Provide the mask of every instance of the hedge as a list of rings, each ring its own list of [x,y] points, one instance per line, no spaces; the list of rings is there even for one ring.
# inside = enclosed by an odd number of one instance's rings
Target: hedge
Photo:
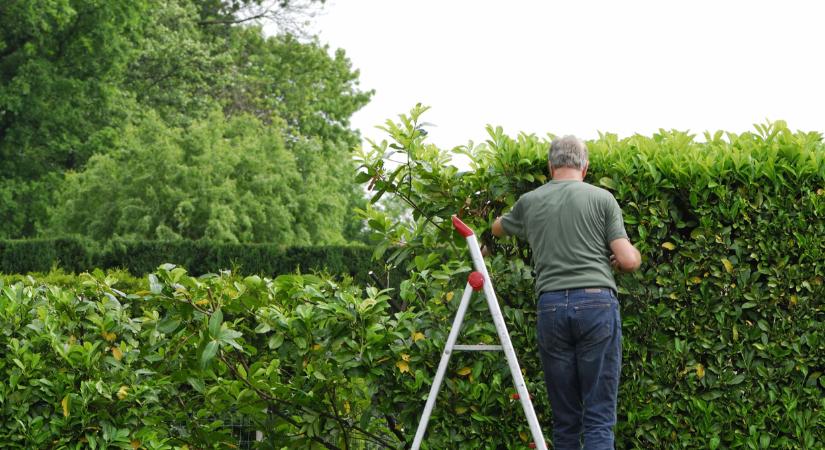
[[[15,273],[44,272],[57,265],[72,271],[82,271],[89,267],[91,260],[90,253],[80,240],[69,238],[52,239],[6,240],[0,240],[0,273]]]
[[[621,139],[610,133],[588,143],[591,163],[586,181],[611,191],[623,209],[626,229],[644,257],[641,271],[618,277],[624,332],[623,365],[619,399],[617,448],[821,448],[825,438],[825,282],[825,147],[821,133],[792,132],[779,121],[746,133],[707,133],[701,143],[688,133],[663,130],[651,137],[637,136]],[[548,437],[553,414],[546,401],[535,341],[535,299],[528,244],[512,237],[502,241],[489,239],[491,220],[509,209],[520,195],[546,182],[549,140],[523,134],[513,138],[492,127],[485,145],[457,149],[471,161],[472,171],[462,173],[447,163],[451,154],[427,144],[419,122],[423,108],[417,108],[398,123],[387,123],[389,139],[360,154],[363,171],[358,178],[373,189],[374,199],[393,194],[414,206],[414,227],[388,226],[379,211],[371,210],[369,223],[390,242],[402,240],[408,244],[389,257],[410,270],[400,289],[413,306],[429,312],[421,326],[428,338],[426,346],[411,346],[404,368],[413,374],[392,390],[396,403],[413,406],[398,409],[404,423],[414,425],[439,357],[439,350],[456,306],[456,275],[445,281],[455,264],[469,264],[466,246],[450,227],[449,215],[458,213],[495,252],[488,261],[511,334]],[[471,448],[517,447],[528,435],[522,412],[501,393],[511,385],[502,359],[457,354],[451,364],[452,372],[437,405],[427,438],[436,449],[460,446]],[[483,305],[465,321],[463,342],[494,341]],[[385,166],[383,157],[391,149],[410,162],[400,166]],[[440,256],[451,252],[453,261]]]
[[[374,208],[363,212],[381,241],[376,253],[408,274],[392,294],[311,276],[285,275],[273,280],[222,273],[194,278],[178,267],[165,265],[148,278],[148,291],[126,292],[95,275],[72,290],[23,283],[0,288],[0,435],[3,446],[67,448],[80,442],[153,448],[221,446],[232,441],[213,414],[237,410],[248,416],[265,435],[264,448],[398,448],[411,443],[470,265],[465,242],[450,228],[449,215],[457,213],[495,250],[488,263],[508,327],[547,437],[553,415],[547,403],[535,343],[535,300],[528,247],[520,240],[489,241],[489,224],[521,194],[545,182],[547,141],[527,134],[513,138],[494,128],[486,145],[461,149],[471,160],[474,170],[462,173],[447,163],[450,154],[427,144],[418,125],[420,110],[387,127],[391,140],[361,154],[362,176],[376,196],[395,195],[414,206],[412,223],[398,223]],[[793,133],[777,122],[744,134],[708,134],[702,143],[685,133],[667,132],[621,139],[609,134],[589,143],[592,164],[587,181],[610,190],[622,206],[628,233],[644,257],[641,271],[619,277],[624,343],[616,448],[741,448],[818,449],[825,440],[825,149],[819,133]],[[425,439],[425,448],[525,448],[530,436],[501,354],[454,354]],[[482,301],[474,301],[467,314],[460,343],[495,343],[496,334]],[[383,166],[389,146],[411,158],[405,166]]]
[[[298,270],[306,272],[323,271],[334,274],[347,274],[364,283],[370,282],[367,275],[370,269],[380,273],[381,266],[371,261],[372,249],[360,246],[285,247],[274,244],[229,244],[204,241],[128,241],[116,240],[108,242],[100,252],[76,238],[57,238],[59,239],[0,240],[0,273],[48,272],[55,265],[66,271],[78,273],[96,268],[109,269],[122,268],[136,275],[148,274],[164,263],[171,262],[187,267],[190,272],[197,275],[228,269],[237,269],[247,274],[274,275],[288,273]]]
[[[238,435],[230,425],[234,419],[249,426],[239,431],[246,434],[262,433],[263,442],[254,448],[320,448],[337,449],[392,448],[399,438],[387,429],[386,420],[372,405],[382,380],[393,376],[397,354],[390,345],[412,326],[413,314],[390,315],[387,293],[372,289],[365,290],[345,280],[334,282],[311,275],[283,275],[273,280],[227,272],[192,277],[182,268],[167,263],[148,276],[148,287],[135,292],[114,273],[83,273],[66,289],[28,276],[7,286],[0,276],[0,449],[72,449],[85,448],[162,449],[251,448],[250,436]]]

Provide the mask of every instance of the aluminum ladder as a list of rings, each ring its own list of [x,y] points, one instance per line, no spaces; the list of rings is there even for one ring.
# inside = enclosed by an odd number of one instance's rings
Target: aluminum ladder
[[[454,215],[451,220],[456,230],[466,239],[474,265],[475,271],[470,274],[449,335],[418,426],[412,446],[412,450],[419,450],[447,368],[452,351],[504,351],[513,380],[532,435],[533,441],[528,447],[546,450],[546,443],[525,384],[519,364],[499,306],[498,301],[487,271],[476,236],[470,228]],[[457,345],[456,341],[473,291],[483,290],[501,345]]]

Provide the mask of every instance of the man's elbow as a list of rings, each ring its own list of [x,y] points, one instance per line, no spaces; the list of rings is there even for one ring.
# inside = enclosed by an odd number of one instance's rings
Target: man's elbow
[[[641,265],[641,256],[637,249],[636,251],[619,261],[619,266],[623,272],[633,272],[637,270]]]

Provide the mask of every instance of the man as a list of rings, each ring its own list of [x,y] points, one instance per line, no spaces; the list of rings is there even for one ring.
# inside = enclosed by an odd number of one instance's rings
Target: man
[[[641,265],[641,255],[630,242],[624,228],[621,210],[612,194],[605,190],[583,182],[588,169],[588,157],[586,145],[572,135],[551,142],[548,165],[552,180],[519,198],[510,213],[496,219],[492,226],[494,236],[515,235],[527,240],[532,250],[538,300],[537,339],[548,395],[554,416],[553,443],[555,449],[614,449],[613,427],[616,422],[616,410],[621,358],[621,324],[615,284],[611,268],[630,273]]]

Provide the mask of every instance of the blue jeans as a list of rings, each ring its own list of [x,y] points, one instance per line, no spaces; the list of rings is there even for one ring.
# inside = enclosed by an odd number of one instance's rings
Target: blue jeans
[[[556,450],[575,449],[601,450],[614,448],[613,427],[616,423],[616,410],[621,361],[621,324],[618,301],[611,288],[594,288],[545,292],[540,296],[538,304],[537,334],[539,351],[553,415],[553,445]]]

